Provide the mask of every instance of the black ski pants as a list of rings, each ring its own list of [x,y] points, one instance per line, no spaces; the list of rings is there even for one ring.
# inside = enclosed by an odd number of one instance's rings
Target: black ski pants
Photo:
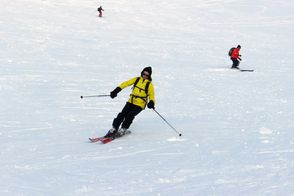
[[[141,107],[128,102],[127,102],[123,109],[122,110],[113,121],[113,122],[112,126],[116,129],[118,129],[122,122],[122,128],[128,129],[132,123],[136,115],[138,115],[142,110],[142,108]]]
[[[233,63],[231,68],[238,68],[240,62],[237,60],[239,59],[233,58],[230,59],[234,62]]]

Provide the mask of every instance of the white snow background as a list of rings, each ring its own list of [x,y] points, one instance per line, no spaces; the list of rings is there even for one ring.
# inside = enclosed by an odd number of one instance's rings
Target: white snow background
[[[293,37],[294,27],[294,4],[292,0],[192,0],[112,0],[104,1],[74,0],[1,0],[0,15],[0,91],[1,95],[0,142],[0,196],[100,195],[104,196],[123,195],[131,196],[144,195],[172,196],[251,195],[294,195],[294,102],[294,67]],[[87,138],[104,135],[111,126],[112,120],[123,107],[131,91],[130,87],[121,92],[116,99],[104,98],[79,99],[81,95],[107,94],[123,81],[139,75],[145,66],[152,66],[156,97],[156,110],[184,135],[179,137],[154,111],[147,109],[138,115],[131,127],[132,134],[107,144],[89,143]],[[231,62],[227,55],[228,50],[239,43],[242,47],[241,52],[243,60],[239,66],[244,69],[255,69],[252,73],[229,70]],[[103,18],[99,18],[96,9],[101,4],[105,10]]]

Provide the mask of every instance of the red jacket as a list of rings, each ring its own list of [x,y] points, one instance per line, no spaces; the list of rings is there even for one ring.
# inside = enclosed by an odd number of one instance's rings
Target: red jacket
[[[235,58],[240,60],[240,56],[239,58],[240,55],[239,54],[240,48],[236,48],[232,51],[231,58]]]

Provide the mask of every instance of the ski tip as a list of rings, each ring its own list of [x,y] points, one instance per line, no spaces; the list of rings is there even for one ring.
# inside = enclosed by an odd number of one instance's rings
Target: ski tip
[[[92,143],[96,142],[100,140],[100,138],[89,138],[89,141]]]

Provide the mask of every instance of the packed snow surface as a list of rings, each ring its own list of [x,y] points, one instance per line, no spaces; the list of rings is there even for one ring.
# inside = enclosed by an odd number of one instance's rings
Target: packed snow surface
[[[196,196],[277,195],[286,196],[294,194],[294,59],[294,36],[294,4],[292,0],[260,0],[256,1],[236,0],[112,0],[104,1],[74,0],[2,0],[0,10],[0,91],[1,95],[0,142],[0,196],[53,196],[57,195],[80,196],[90,195],[111,196],[121,195],[128,196]],[[142,69],[147,66],[154,68],[152,76],[156,94],[156,110],[183,135],[179,137],[154,111],[147,109],[138,115],[131,127],[131,134],[107,144],[89,143],[87,138],[104,135],[111,127],[112,120],[123,107],[131,92],[131,88],[124,89],[115,100],[108,97],[79,99],[81,95],[92,95],[107,94],[123,81],[139,75]],[[229,49],[240,44],[241,48],[242,60],[241,69],[254,69],[254,72],[240,72],[230,69],[231,62],[227,54]],[[102,4],[105,16],[99,19],[97,9]]]

